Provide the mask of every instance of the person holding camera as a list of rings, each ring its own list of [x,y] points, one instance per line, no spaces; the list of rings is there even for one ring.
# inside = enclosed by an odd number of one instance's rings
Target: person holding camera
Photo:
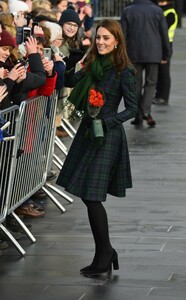
[[[20,63],[15,65],[14,65],[12,57],[12,52],[15,47],[16,47],[14,39],[7,31],[3,29],[1,34],[0,45],[0,85],[5,84],[7,87],[8,94],[5,98],[1,103],[1,110],[11,106],[12,101],[13,99],[12,97],[13,91],[16,85],[21,82],[22,79],[25,75],[25,69]]]

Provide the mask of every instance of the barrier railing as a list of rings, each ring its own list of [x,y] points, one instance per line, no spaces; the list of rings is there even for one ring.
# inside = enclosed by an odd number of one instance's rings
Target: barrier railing
[[[57,99],[55,92],[51,97],[46,97],[42,96],[24,101],[19,108],[11,109],[9,115],[7,111],[3,111],[7,120],[11,121],[12,127],[9,129],[10,133],[15,135],[15,141],[1,142],[0,147],[1,152],[0,156],[1,170],[0,180],[1,196],[1,210],[0,227],[22,255],[26,254],[24,250],[2,223],[8,213],[12,215],[22,227],[25,232],[32,242],[36,242],[36,239],[21,220],[15,213],[15,209],[28,199],[38,190],[42,188],[61,211],[64,212],[65,210],[58,200],[48,191],[46,181],[48,168],[52,159],[53,153],[52,151],[55,137],[55,122]],[[56,192],[65,198],[70,202],[74,201],[70,197],[56,190]],[[48,184],[49,189],[53,187]],[[15,112],[17,113],[15,118]],[[6,163],[4,160],[6,157]]]
[[[98,0],[94,0],[93,3],[95,18],[95,20],[99,20],[105,18],[111,18],[119,20],[121,16],[123,10],[125,6],[129,4],[132,1],[130,0],[104,0],[100,1]]]
[[[1,224],[4,220],[6,216],[8,207],[7,198],[8,185],[12,167],[12,157],[15,140],[5,141],[1,140],[3,141],[0,141],[0,222]],[[5,110],[1,111],[1,118],[2,116],[5,122],[10,122],[10,125],[6,128],[6,132],[10,135],[13,136],[15,135],[16,119],[18,115],[19,110],[19,106],[12,106],[12,107]]]

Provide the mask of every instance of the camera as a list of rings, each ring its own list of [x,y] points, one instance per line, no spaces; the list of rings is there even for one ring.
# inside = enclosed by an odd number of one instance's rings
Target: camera
[[[17,60],[16,64],[20,64],[20,66],[18,67],[20,67],[24,66],[26,70],[28,67],[28,60],[19,59],[21,60]]]

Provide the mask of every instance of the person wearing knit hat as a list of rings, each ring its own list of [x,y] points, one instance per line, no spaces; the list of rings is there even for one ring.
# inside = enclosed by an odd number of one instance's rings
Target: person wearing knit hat
[[[77,12],[75,12],[75,10],[71,8],[67,8],[69,9],[64,10],[62,13],[60,20],[59,19],[59,24],[62,25],[66,23],[72,22],[78,25],[79,27],[81,24],[81,22],[79,16]]]
[[[10,35],[10,33],[3,29],[1,35],[0,43],[0,47],[11,46],[13,49],[16,45],[15,44],[14,38]]]
[[[11,13],[15,14],[13,13],[24,12],[29,11],[29,7],[28,6],[25,2],[17,0],[12,0],[14,1],[9,1],[9,9],[10,13]]]

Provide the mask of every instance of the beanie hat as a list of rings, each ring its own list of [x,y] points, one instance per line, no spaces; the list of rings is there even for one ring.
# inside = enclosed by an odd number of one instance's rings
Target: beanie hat
[[[17,0],[13,0],[15,1],[10,1],[9,4],[9,9],[10,13],[16,13],[20,11],[24,12],[25,11],[29,10],[29,8],[27,4],[25,2]]]
[[[81,23],[79,16],[77,12],[75,12],[75,10],[71,8],[67,8],[67,9],[63,11],[61,17],[59,21],[59,24],[62,25],[65,23],[69,22],[73,22],[79,25],[80,27]]]
[[[11,35],[10,33],[3,29],[1,34],[0,37],[1,35],[0,43],[0,47],[6,46],[10,46],[14,47],[16,46],[15,43],[14,39]]]

